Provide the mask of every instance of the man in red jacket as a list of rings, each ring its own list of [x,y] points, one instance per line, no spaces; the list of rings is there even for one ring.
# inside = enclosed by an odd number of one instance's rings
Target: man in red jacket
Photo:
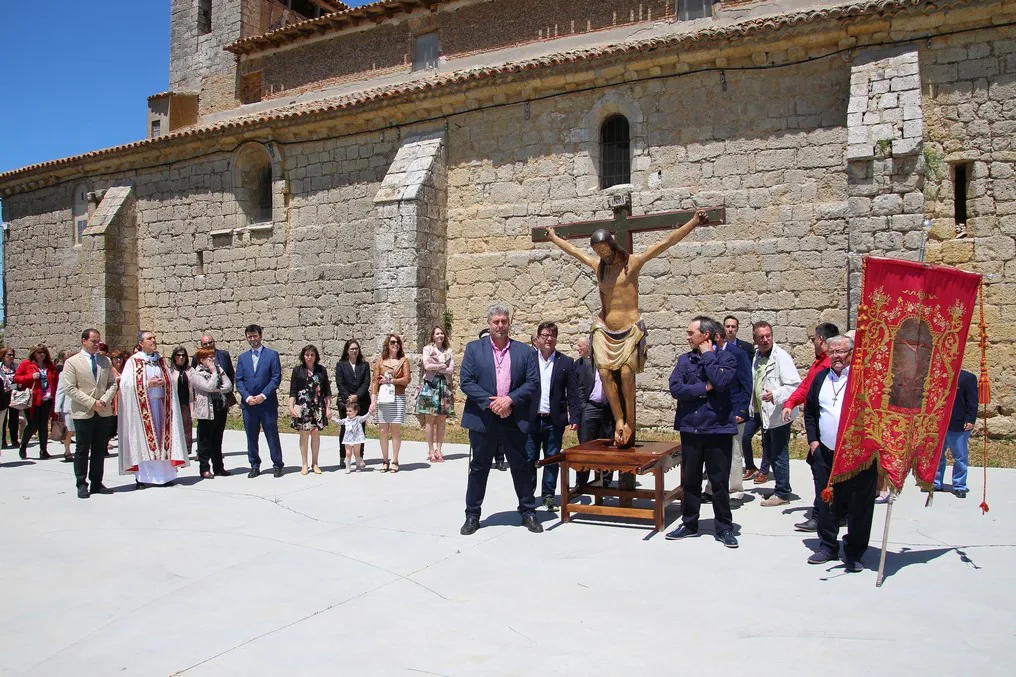
[[[839,329],[833,323],[820,323],[816,328],[811,340],[814,348],[815,359],[809,369],[806,377],[786,402],[782,411],[782,417],[784,421],[790,421],[793,408],[804,405],[811,385],[816,375],[830,366],[827,350],[827,341],[839,335]],[[816,518],[821,489],[816,486],[816,493],[811,514],[807,519],[794,525],[797,531],[815,532],[818,526]],[[806,461],[812,466],[813,477],[816,475],[811,450]]]

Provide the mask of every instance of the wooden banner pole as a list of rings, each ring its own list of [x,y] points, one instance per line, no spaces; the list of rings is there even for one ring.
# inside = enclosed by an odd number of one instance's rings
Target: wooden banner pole
[[[889,532],[892,510],[897,494],[891,487],[888,500],[881,552],[876,583],[876,587],[881,587],[883,583]]]

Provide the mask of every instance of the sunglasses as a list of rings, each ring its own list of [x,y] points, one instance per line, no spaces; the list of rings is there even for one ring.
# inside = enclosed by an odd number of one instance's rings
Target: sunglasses
[[[390,340],[389,343],[391,345],[400,345],[400,341],[396,340]]]

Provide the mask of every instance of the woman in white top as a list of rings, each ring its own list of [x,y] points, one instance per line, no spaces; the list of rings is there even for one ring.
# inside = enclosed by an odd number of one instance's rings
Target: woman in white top
[[[423,383],[417,399],[417,413],[425,416],[425,435],[428,447],[428,460],[433,463],[444,463],[442,450],[446,429],[446,417],[454,413],[453,394],[451,381],[454,370],[454,360],[445,331],[436,325],[432,330],[429,343],[422,350]]]

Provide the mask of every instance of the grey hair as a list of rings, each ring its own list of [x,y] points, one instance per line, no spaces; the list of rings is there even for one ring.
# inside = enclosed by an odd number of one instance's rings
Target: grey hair
[[[723,334],[723,330],[719,323],[710,317],[706,316],[697,316],[692,318],[692,322],[699,321],[699,331],[708,335],[711,340],[715,341],[719,335]]]
[[[487,316],[488,323],[494,316],[502,316],[510,318],[511,316],[511,312],[508,306],[502,303],[496,303],[488,307]]]
[[[136,343],[140,345],[143,339],[146,334],[155,334],[150,330],[140,330],[137,334],[137,338]]]
[[[854,346],[854,342],[850,337],[843,335],[838,335],[833,337],[826,340],[827,346],[832,346],[832,344],[846,344],[848,350],[853,350]]]

